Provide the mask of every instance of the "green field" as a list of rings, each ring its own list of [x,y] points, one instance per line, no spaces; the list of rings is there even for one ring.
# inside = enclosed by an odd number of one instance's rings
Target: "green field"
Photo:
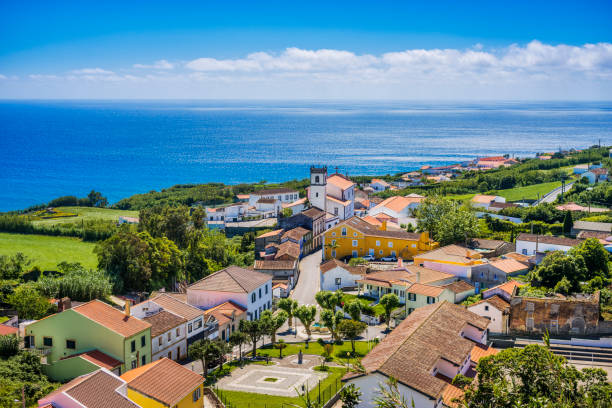
[[[31,266],[38,266],[44,270],[51,270],[55,269],[57,264],[63,261],[72,262],[79,262],[84,266],[88,268],[96,268],[97,264],[97,259],[93,251],[95,244],[93,243],[83,242],[77,238],[47,236],[41,235],[32,235],[5,233],[0,233],[0,255],[12,255],[18,252],[21,252],[33,260]]]
[[[138,217],[138,211],[121,210],[92,207],[58,207],[54,210],[64,213],[72,213],[78,215],[75,217],[67,217],[53,218],[33,221],[33,223],[40,225],[51,225],[63,223],[77,223],[83,220],[101,220],[118,221],[119,216]]]
[[[538,192],[540,197],[561,186],[561,181],[556,181],[554,182],[544,183],[521,187],[517,187],[510,189],[493,191],[492,194],[498,195],[506,198],[507,201],[519,201],[523,199],[530,199],[534,200],[538,198]]]

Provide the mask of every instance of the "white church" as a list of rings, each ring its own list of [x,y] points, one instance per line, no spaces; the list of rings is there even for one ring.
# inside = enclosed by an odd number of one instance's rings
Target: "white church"
[[[328,176],[327,167],[316,167],[312,166],[310,169],[310,186],[308,190],[308,199],[312,206],[324,211],[327,213],[326,224],[328,225],[350,218],[354,215],[354,203],[355,183],[337,171],[335,173]]]

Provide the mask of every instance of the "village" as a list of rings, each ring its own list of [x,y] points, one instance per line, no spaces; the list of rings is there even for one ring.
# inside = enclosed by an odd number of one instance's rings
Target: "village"
[[[305,194],[293,188],[269,188],[236,195],[232,204],[205,206],[202,215],[207,228],[229,235],[254,234],[254,261],[251,266],[227,266],[185,285],[165,286],[146,295],[111,295],[113,304],[102,298],[84,302],[66,298],[52,299],[58,312],[34,321],[15,316],[0,325],[0,335],[19,338],[21,349],[35,353],[50,380],[64,384],[37,401],[40,408],[63,407],[374,407],[385,391],[417,407],[458,407],[478,374],[479,361],[513,348],[524,349],[534,345],[544,346],[576,367],[602,368],[609,378],[612,374],[612,318],[602,315],[602,288],[609,287],[609,255],[612,250],[612,223],[575,220],[558,233],[512,230],[508,239],[481,238],[451,225],[459,237],[442,235],[439,221],[453,223],[441,209],[445,204],[419,193],[381,197],[381,193],[448,182],[465,172],[479,173],[517,165],[518,159],[496,156],[440,167],[426,166],[388,181],[377,177],[363,183],[325,166],[311,166]],[[525,222],[509,212],[553,202],[576,183],[607,183],[608,169],[600,163],[571,166],[563,186],[554,188],[536,200],[508,200],[501,195],[475,193],[469,196],[461,208],[456,202],[447,209],[473,218],[473,222]],[[582,278],[572,286],[565,278],[547,284],[543,269],[563,270],[553,263],[580,251],[590,271],[604,277]],[[555,204],[557,211],[604,214],[610,209],[565,202]],[[120,217],[118,224],[138,225],[138,217]],[[594,271],[595,257],[603,255],[601,270]],[[549,161],[553,153],[533,159]]]

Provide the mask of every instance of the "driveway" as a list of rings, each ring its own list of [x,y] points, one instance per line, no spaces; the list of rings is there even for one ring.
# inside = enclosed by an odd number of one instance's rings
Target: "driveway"
[[[319,250],[303,258],[300,262],[300,275],[296,286],[291,296],[293,299],[297,300],[300,305],[316,305],[315,294],[320,291],[320,271],[319,267],[321,260],[322,252]]]

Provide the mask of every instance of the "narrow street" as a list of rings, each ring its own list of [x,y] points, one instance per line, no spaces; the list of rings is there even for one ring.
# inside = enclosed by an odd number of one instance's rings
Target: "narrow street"
[[[315,295],[320,289],[320,272],[319,267],[321,260],[322,252],[319,250],[303,258],[300,262],[300,275],[296,286],[291,297],[296,300],[297,300],[300,305],[316,305]]]

